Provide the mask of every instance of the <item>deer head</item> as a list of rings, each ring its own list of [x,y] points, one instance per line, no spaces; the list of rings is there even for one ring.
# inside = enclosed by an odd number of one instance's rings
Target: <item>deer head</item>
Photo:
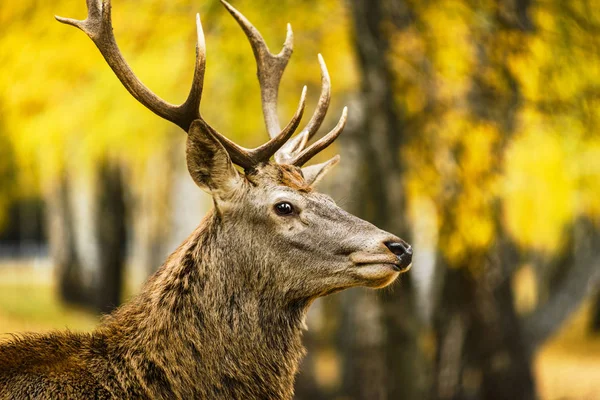
[[[318,56],[322,77],[322,89],[316,110],[307,125],[297,136],[292,137],[300,122],[305,106],[306,86],[303,90],[297,110],[288,124],[281,130],[277,110],[277,102],[279,83],[292,52],[293,35],[289,25],[284,46],[279,54],[271,53],[259,32],[243,15],[223,0],[223,4],[243,29],[251,44],[257,64],[265,124],[270,140],[255,149],[247,149],[229,140],[204,121],[199,112],[205,66],[205,43],[200,19],[197,14],[197,39],[195,72],[189,95],[182,105],[173,105],[164,101],[143,85],[130,69],[118,48],[113,34],[110,0],[87,0],[88,17],[83,21],[57,17],[59,21],[79,28],[92,39],[118,78],[134,97],[157,115],[174,123],[187,132],[187,163],[190,174],[198,186],[211,194],[214,200],[214,217],[226,242],[220,249],[233,263],[271,275],[278,288],[288,296],[310,299],[354,286],[384,287],[409,268],[412,256],[411,247],[400,239],[344,211],[329,197],[315,191],[314,186],[339,160],[338,156],[322,164],[302,167],[316,154],[331,144],[343,130],[347,119],[347,107],[334,128],[320,139],[308,145],[323,122],[330,100],[330,79],[323,57]]]

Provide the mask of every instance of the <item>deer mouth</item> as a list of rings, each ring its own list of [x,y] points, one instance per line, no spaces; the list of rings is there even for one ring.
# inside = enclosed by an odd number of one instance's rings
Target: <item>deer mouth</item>
[[[400,266],[390,260],[370,260],[367,262],[355,262],[352,274],[356,281],[359,285],[377,289],[382,288],[389,285],[397,279],[404,271],[400,269]]]
[[[403,273],[409,271],[412,265],[412,260],[405,258],[387,255],[377,255],[361,253],[355,253],[350,256],[350,260],[358,267],[367,267],[384,266],[389,268],[396,272],[400,272]]]
[[[400,272],[402,273],[406,272],[411,269],[412,265],[413,264],[404,265],[398,262],[393,263],[389,262],[370,262],[366,263],[357,263],[356,265],[360,267],[375,266],[379,265],[382,266],[388,267],[392,269],[396,272]]]
[[[402,263],[396,264],[394,264],[394,268],[398,271],[404,273],[409,271],[412,267],[412,262],[411,262],[406,265]]]

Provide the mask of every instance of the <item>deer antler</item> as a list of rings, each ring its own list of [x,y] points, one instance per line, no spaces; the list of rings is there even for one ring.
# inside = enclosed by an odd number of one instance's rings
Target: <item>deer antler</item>
[[[347,107],[344,107],[341,117],[337,124],[330,132],[314,143],[309,147],[305,149],[300,148],[296,153],[292,154],[288,162],[290,164],[297,166],[301,166],[310,160],[310,159],[333,143],[342,132],[345,126],[347,119]]]
[[[219,133],[202,119],[199,109],[202,93],[206,59],[205,41],[199,14],[196,15],[197,34],[196,59],[193,79],[187,99],[180,105],[171,104],[160,98],[144,85],[133,72],[120,52],[114,36],[111,17],[111,0],[86,0],[88,12],[86,20],[56,17],[58,21],[78,28],[87,34],[97,47],[117,77],[134,98],[157,115],[176,124],[187,132],[194,120],[202,120],[203,124],[224,146],[233,162],[248,170],[263,162],[267,162],[274,154],[277,162],[294,164],[300,166],[317,153],[332,143],[342,130],[346,119],[346,110],[335,128],[330,133],[307,149],[303,148],[314,135],[324,119],[330,101],[330,81],[326,66],[319,54],[322,78],[322,90],[316,111],[307,125],[297,137],[288,142],[300,123],[304,111],[306,96],[306,86],[303,89],[298,107],[290,122],[281,131],[277,111],[277,99],[280,80],[292,52],[293,33],[289,24],[285,43],[281,52],[275,55],[270,52],[258,30],[240,13],[224,0],[220,0],[241,26],[251,43],[257,64],[264,118],[270,140],[264,144],[254,149],[247,149],[235,143]]]
[[[139,102],[161,117],[174,123],[186,131],[193,120],[199,118],[199,106],[201,98],[205,68],[205,45],[203,31],[198,17],[197,19],[197,33],[196,60],[193,81],[188,97],[185,102],[180,105],[173,105],[158,97],[141,82],[132,71],[118,48],[113,32],[111,17],[111,0],[87,0],[88,17],[84,20],[77,20],[69,18],[55,17],[58,21],[78,28],[87,34],[98,48],[108,64],[125,87]]]
[[[271,53],[259,31],[237,10],[226,1],[220,0],[239,24],[247,36],[253,50],[257,65],[257,73],[261,89],[262,107],[267,131],[271,137],[279,131],[279,121],[277,113],[277,105],[278,91],[281,78],[293,51],[293,33],[290,25],[288,24],[286,39],[283,48],[279,54]],[[346,117],[344,114],[338,124],[327,136],[328,140],[321,140],[309,151],[304,149],[307,142],[311,140],[320,127],[325,117],[330,101],[331,84],[329,74],[323,58],[319,53],[318,58],[321,70],[322,89],[316,109],[311,119],[304,129],[294,138],[287,142],[275,155],[275,160],[279,163],[295,164],[300,166],[334,141],[344,128]]]
[[[321,70],[321,74],[322,88],[317,107],[311,119],[306,126],[298,135],[287,142],[279,151],[275,156],[276,161],[280,163],[290,163],[291,158],[303,150],[306,145],[313,137],[317,132],[321,125],[326,115],[330,101],[331,84],[328,71],[322,55],[318,53],[318,59]]]

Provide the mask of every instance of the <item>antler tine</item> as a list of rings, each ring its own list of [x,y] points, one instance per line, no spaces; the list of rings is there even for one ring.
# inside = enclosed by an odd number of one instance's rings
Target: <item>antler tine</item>
[[[194,75],[189,94],[184,103],[177,105],[170,104],[156,95],[138,79],[122,55],[114,37],[111,15],[111,0],[86,0],[88,14],[86,20],[79,20],[55,16],[59,22],[77,27],[89,36],[117,77],[133,97],[154,113],[161,117],[174,123],[187,132],[194,120],[201,120],[199,109],[202,93],[206,59],[206,51],[205,40],[199,14],[196,14],[197,37]],[[210,130],[212,134],[220,140],[228,152],[233,162],[245,168],[250,168],[253,164],[247,150],[226,138],[203,121],[203,125]]]
[[[297,128],[303,115],[306,99],[307,87],[304,85],[302,92],[300,101],[296,112],[286,127],[281,132],[266,143],[250,152],[254,158],[259,161],[264,161],[268,160],[282,148],[293,134]]]
[[[347,107],[344,107],[341,118],[336,126],[326,135],[298,154],[293,159],[289,160],[289,164],[301,167],[315,155],[327,147],[336,140],[336,138],[340,135],[344,128],[347,120]]]
[[[296,112],[286,127],[276,136],[264,144],[254,149],[247,149],[242,147],[225,137],[216,132],[213,128],[206,124],[204,125],[210,129],[212,134],[217,136],[230,155],[233,162],[247,169],[251,168],[261,163],[269,160],[272,155],[284,145],[287,140],[291,137],[299,124],[304,111],[306,98],[306,87],[304,87],[302,92],[300,101]]]
[[[174,123],[187,131],[193,120],[200,118],[199,107],[201,97],[205,67],[205,50],[204,37],[200,20],[197,14],[197,32],[196,61],[193,81],[186,101],[180,105],[173,105],[163,100],[146,87],[133,72],[121,53],[114,36],[111,17],[111,0],[86,0],[88,13],[86,20],[79,20],[55,16],[59,22],[74,26],[86,33],[97,47],[117,77],[131,94],[141,103],[157,115]]]
[[[279,86],[281,78],[293,51],[293,34],[290,23],[287,27],[286,39],[283,48],[280,53],[276,55],[271,53],[262,36],[258,30],[250,23],[248,19],[226,1],[221,0],[222,3],[242,28],[250,43],[257,63],[257,74],[260,85],[262,105],[265,123],[269,135],[272,139],[280,133],[280,125],[277,113],[277,103]]]
[[[321,70],[321,92],[316,109],[311,119],[303,130],[296,136],[287,142],[275,155],[275,160],[281,164],[286,163],[305,148],[306,144],[312,139],[320,127],[326,115],[329,106],[331,95],[331,82],[327,67],[321,54],[318,54],[318,59]]]

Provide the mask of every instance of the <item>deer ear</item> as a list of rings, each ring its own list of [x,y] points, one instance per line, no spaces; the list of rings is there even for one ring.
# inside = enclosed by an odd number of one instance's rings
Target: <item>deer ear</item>
[[[340,161],[340,157],[341,156],[337,155],[332,158],[326,162],[302,168],[302,172],[304,176],[305,181],[311,186],[315,185]]]
[[[226,197],[238,188],[241,181],[240,175],[234,166],[226,150],[216,137],[212,134],[210,130],[204,122],[200,120],[194,120],[191,125],[188,134],[186,149],[187,166],[190,174],[197,185],[201,188],[220,198]]]

